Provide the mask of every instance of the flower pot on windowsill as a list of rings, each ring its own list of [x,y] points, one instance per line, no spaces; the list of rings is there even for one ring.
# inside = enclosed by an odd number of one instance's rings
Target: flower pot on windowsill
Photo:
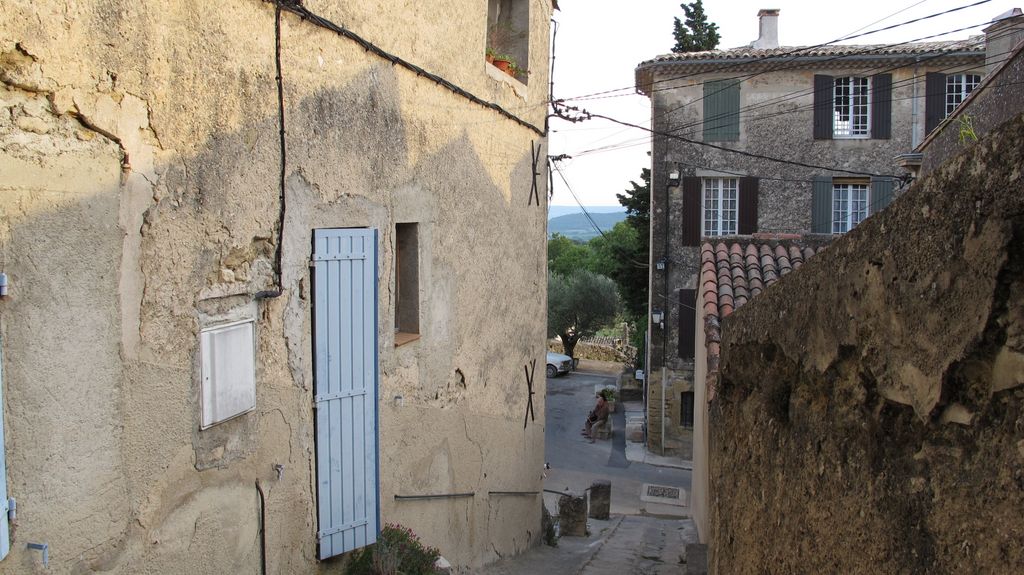
[[[511,76],[512,74],[512,65],[511,61],[499,58],[495,58],[492,64],[505,73]]]

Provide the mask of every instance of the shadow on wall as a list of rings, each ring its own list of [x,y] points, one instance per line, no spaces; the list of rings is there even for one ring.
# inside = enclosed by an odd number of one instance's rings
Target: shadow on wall
[[[10,222],[10,240],[3,248],[13,296],[3,305],[6,394],[10,492],[28,514],[20,535],[50,539],[55,566],[73,556],[75,569],[111,569],[178,564],[184,555],[203,557],[228,571],[249,571],[258,559],[253,477],[274,482],[273,463],[287,463],[286,487],[276,505],[294,510],[276,521],[290,533],[272,554],[288,565],[314,555],[308,519],[316,514],[305,450],[294,444],[311,443],[310,382],[295,375],[309,372],[308,317],[300,312],[296,326],[284,326],[264,309],[258,319],[260,335],[257,411],[200,434],[196,366],[200,312],[213,313],[272,285],[279,188],[278,118],[267,116],[235,132],[213,135],[199,155],[159,165],[141,227],[140,350],[123,351],[120,331],[123,234],[117,222],[125,200],[123,188],[107,189]],[[286,253],[286,288],[299,295],[313,223],[338,216],[347,226],[355,224],[354,205],[368,218],[359,224],[387,226],[398,209],[399,189],[434,198],[425,215],[434,229],[434,283],[453,282],[450,305],[429,312],[447,314],[448,327],[438,332],[452,345],[423,363],[449,374],[457,363],[465,374],[465,393],[420,377],[425,403],[445,401],[444,394],[482,394],[493,405],[525,405],[521,366],[540,347],[531,317],[518,302],[535,297],[531,311],[543,310],[543,285],[508,278],[509,262],[537,261],[536,277],[543,281],[543,232],[534,245],[522,239],[524,227],[543,230],[544,210],[540,206],[528,222],[518,221],[465,132],[410,167],[406,139],[434,137],[421,127],[411,133],[398,108],[397,82],[392,68],[378,65],[353,79],[344,89],[313,92],[287,111],[288,175],[302,175],[311,191],[288,217],[285,242],[297,244],[295,253]],[[526,150],[511,165],[512,206],[525,205],[530,192],[531,158]],[[262,421],[270,417],[281,434],[270,438]],[[203,500],[224,511],[213,521]],[[511,318],[500,322],[465,321],[459,318]],[[92,526],[58,539],[72,525]],[[190,551],[171,543],[197,541]]]

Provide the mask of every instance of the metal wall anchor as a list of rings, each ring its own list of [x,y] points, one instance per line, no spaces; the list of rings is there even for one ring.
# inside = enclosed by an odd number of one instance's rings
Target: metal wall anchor
[[[44,567],[48,567],[48,543],[27,543],[27,547],[30,549],[42,550],[42,559]]]

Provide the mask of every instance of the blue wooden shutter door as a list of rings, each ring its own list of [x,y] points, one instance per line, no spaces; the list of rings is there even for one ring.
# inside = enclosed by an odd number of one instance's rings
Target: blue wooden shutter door
[[[324,559],[374,543],[379,533],[377,407],[377,233],[370,229],[324,229],[315,231],[314,262],[315,384],[319,559]]]
[[[0,559],[4,558],[8,555],[10,548],[9,515],[9,502],[7,488],[5,445],[3,414],[3,389],[2,366],[2,351],[0,351],[0,498],[3,498],[0,502],[0,525]]]

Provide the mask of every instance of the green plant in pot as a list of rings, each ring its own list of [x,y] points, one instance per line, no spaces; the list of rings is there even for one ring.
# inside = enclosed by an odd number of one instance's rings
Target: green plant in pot
[[[512,57],[506,54],[494,54],[492,64],[507,74],[513,75],[512,70],[517,66]]]
[[[518,79],[523,80],[528,76],[530,72],[526,69],[519,66],[514,61],[510,67],[509,74]]]

